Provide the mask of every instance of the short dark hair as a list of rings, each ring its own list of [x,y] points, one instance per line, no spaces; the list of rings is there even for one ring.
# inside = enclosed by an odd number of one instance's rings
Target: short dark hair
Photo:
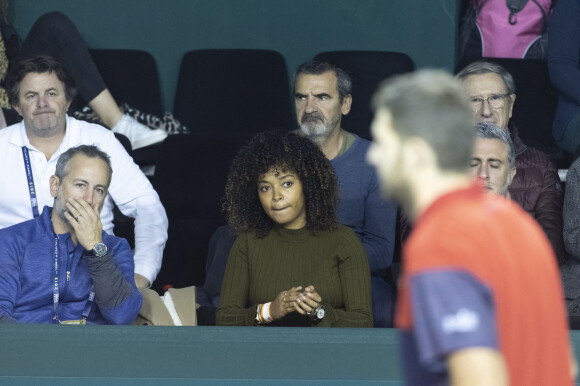
[[[261,176],[267,173],[273,168],[296,173],[302,185],[305,203],[307,229],[314,231],[330,230],[337,226],[335,211],[339,196],[337,179],[333,167],[317,145],[307,138],[290,132],[271,131],[258,134],[241,149],[232,162],[226,185],[223,206],[229,224],[236,233],[245,232],[253,232],[258,237],[264,237],[274,227],[274,222],[263,210],[258,194],[258,181]]]
[[[19,106],[19,98],[21,82],[28,73],[55,73],[57,77],[62,83],[67,101],[72,101],[77,94],[74,80],[67,72],[62,64],[55,58],[48,56],[41,55],[32,58],[24,59],[16,63],[10,71],[7,77],[6,83],[7,85],[6,90],[8,95],[9,101],[12,106]]]
[[[69,172],[68,167],[69,162],[74,156],[78,154],[82,154],[90,158],[96,158],[100,159],[104,161],[108,167],[109,173],[109,184],[110,184],[112,177],[113,172],[109,155],[101,150],[95,145],[80,145],[75,147],[70,148],[62,154],[60,156],[57,162],[55,174],[61,181],[67,176]]]
[[[328,71],[333,71],[337,78],[337,87],[339,94],[340,102],[342,102],[346,96],[351,95],[352,91],[352,81],[350,76],[343,70],[337,66],[325,61],[313,60],[301,64],[296,71],[292,80],[292,89],[294,93],[295,91],[296,82],[298,75],[302,74],[315,75],[321,75]]]
[[[465,92],[460,82],[445,71],[439,70],[420,70],[413,73],[393,76],[382,82],[373,98],[372,103],[374,110],[385,109],[391,113],[393,128],[403,139],[415,136],[423,138],[433,150],[437,157],[438,165],[441,170],[455,171],[465,171],[471,156],[474,135],[471,109]]]
[[[507,159],[510,168],[515,167],[515,153],[513,143],[508,133],[497,126],[489,123],[479,123],[475,125],[475,136],[478,138],[490,139],[494,139],[499,141],[507,145],[508,149]]]
[[[501,77],[507,90],[509,94],[516,94],[516,88],[514,80],[512,76],[505,68],[498,64],[493,62],[483,61],[476,61],[468,65],[459,72],[456,76],[459,79],[463,81],[469,76],[474,75],[480,75],[490,73],[494,73]]]

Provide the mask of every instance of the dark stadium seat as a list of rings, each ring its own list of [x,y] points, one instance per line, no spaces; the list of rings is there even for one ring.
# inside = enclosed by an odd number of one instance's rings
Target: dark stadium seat
[[[195,136],[225,137],[238,138],[242,142],[261,131],[277,129],[290,129],[294,127],[292,115],[287,69],[284,58],[279,52],[267,50],[233,49],[208,49],[190,51],[184,54],[181,64],[174,106],[174,115],[182,124],[186,125]]]
[[[169,221],[169,234],[164,253],[162,268],[153,286],[155,290],[161,291],[165,285],[169,285],[178,288],[194,285],[202,286],[205,278],[205,265],[210,237],[219,226],[226,222],[221,209],[221,201],[230,164],[239,147],[237,141],[229,141],[225,138],[201,138],[190,134],[170,135],[162,145],[153,181],[154,186],[166,210]]]
[[[370,105],[371,98],[381,81],[393,75],[414,71],[414,64],[411,58],[404,53],[385,51],[330,51],[317,54],[315,59],[329,62],[341,68],[351,76],[353,83],[353,101],[350,113],[343,117],[341,125],[343,129],[356,134],[370,140],[370,126],[373,115]]]

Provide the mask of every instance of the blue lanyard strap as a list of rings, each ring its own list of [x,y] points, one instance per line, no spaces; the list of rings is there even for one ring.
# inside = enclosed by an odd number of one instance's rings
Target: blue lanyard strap
[[[57,236],[55,236],[54,241],[54,274],[53,297],[53,323],[60,323],[58,316],[59,290],[59,286],[58,282],[59,278],[58,253],[59,245],[59,241]]]
[[[59,266],[58,262],[59,246],[59,241],[58,236],[55,236],[54,241],[54,274],[53,297],[53,323],[60,324],[61,322],[58,315],[59,293]],[[92,286],[86,303],[81,316],[83,321],[86,321],[91,310],[94,300],[95,294],[94,290],[94,286]],[[70,272],[71,268],[70,267],[72,259],[72,254],[69,258],[69,263],[67,268],[67,272]]]
[[[83,321],[86,321],[91,310],[95,295],[94,288],[92,285],[87,302],[81,316]]]
[[[32,172],[30,159],[29,152],[26,146],[22,146],[22,150],[26,174],[28,182],[28,187],[33,215],[34,219],[39,216],[38,202],[37,200],[35,187]]]

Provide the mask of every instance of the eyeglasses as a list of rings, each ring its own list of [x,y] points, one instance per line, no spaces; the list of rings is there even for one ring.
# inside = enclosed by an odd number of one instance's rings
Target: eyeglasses
[[[503,106],[504,100],[512,94],[507,93],[505,94],[493,94],[485,98],[477,97],[471,97],[470,102],[471,106],[473,110],[477,110],[482,107],[482,103],[487,101],[492,109],[497,109]]]

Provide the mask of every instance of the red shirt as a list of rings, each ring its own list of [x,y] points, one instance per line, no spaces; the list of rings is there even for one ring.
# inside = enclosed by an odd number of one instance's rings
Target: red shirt
[[[421,216],[403,251],[403,267],[395,323],[401,329],[403,337],[402,345],[407,377],[423,384],[445,382],[447,375],[445,360],[450,353],[467,347],[480,346],[495,348],[502,353],[508,369],[510,385],[571,385],[569,335],[562,288],[555,256],[549,243],[539,225],[515,203],[501,197],[493,196],[476,185],[440,197]]]

